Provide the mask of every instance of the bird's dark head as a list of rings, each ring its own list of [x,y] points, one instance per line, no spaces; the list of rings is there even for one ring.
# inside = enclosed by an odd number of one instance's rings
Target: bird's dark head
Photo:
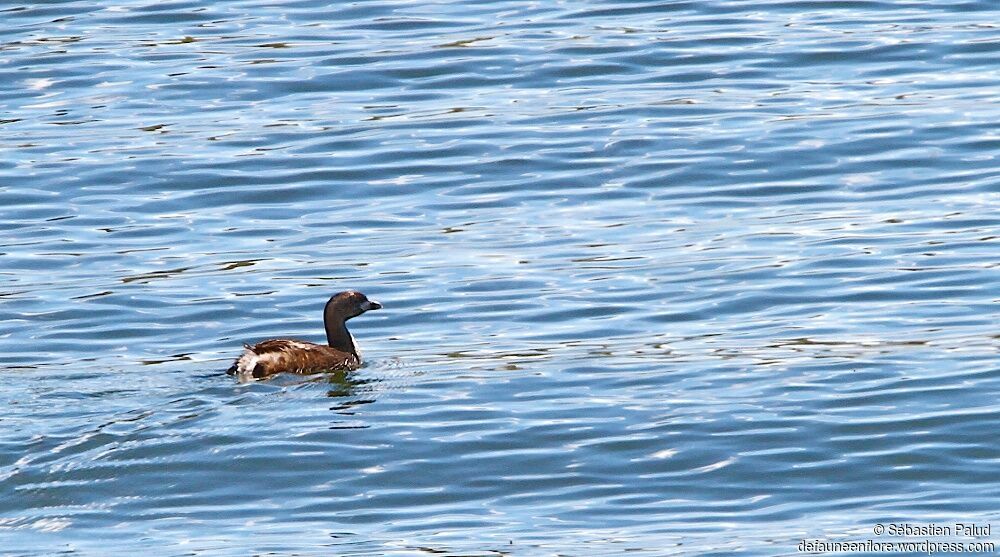
[[[376,301],[368,299],[363,293],[353,290],[349,290],[333,295],[326,304],[325,315],[326,319],[338,318],[344,321],[360,315],[367,311],[381,309],[382,305]]]

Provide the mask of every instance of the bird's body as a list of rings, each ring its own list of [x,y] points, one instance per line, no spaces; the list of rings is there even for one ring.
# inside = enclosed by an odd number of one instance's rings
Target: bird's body
[[[293,373],[308,374],[326,371],[351,371],[361,366],[361,356],[354,339],[346,327],[346,320],[370,310],[380,309],[382,304],[368,300],[361,292],[347,291],[331,297],[324,310],[324,321],[329,345],[322,345],[299,340],[285,339],[266,340],[253,345],[244,345],[244,352],[226,372],[244,378],[261,378],[278,373]]]
[[[327,346],[304,341],[288,339],[273,339],[263,341],[254,345],[245,345],[244,353],[239,357],[230,369],[232,373],[258,378],[281,372],[308,374],[331,370],[354,370],[360,366],[361,360],[357,354],[346,352]]]

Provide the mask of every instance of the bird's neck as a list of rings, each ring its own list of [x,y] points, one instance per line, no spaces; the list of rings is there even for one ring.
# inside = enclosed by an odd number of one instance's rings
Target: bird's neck
[[[334,323],[326,322],[326,333],[329,346],[338,350],[352,354],[357,355],[357,351],[353,337],[348,330],[345,322]]]

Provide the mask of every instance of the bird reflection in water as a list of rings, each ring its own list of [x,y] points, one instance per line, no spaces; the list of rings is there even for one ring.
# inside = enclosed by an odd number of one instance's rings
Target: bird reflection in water
[[[329,409],[344,416],[355,416],[357,407],[375,402],[373,384],[378,382],[377,380],[359,377],[354,373],[346,371],[337,371],[316,376],[313,381],[326,383],[328,387],[326,397],[337,399],[337,403]],[[370,427],[366,424],[333,424],[330,429],[357,429]]]

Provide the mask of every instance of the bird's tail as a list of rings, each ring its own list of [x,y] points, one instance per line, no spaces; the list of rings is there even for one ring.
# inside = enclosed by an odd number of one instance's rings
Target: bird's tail
[[[239,365],[240,361],[245,354],[245,353],[240,355],[234,362],[226,371],[226,375],[235,375],[239,370]],[[252,352],[252,346],[248,344],[244,344],[244,349]]]

